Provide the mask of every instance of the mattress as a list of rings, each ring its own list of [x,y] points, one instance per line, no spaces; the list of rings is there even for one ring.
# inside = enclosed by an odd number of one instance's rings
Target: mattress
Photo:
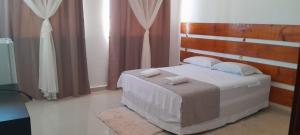
[[[118,86],[123,88],[122,103],[138,113],[154,124],[170,132],[178,134],[188,134],[197,133],[216,128],[236,121],[242,118],[250,115],[269,105],[269,100],[268,102],[270,87],[270,76],[261,74],[252,75],[247,77],[227,73],[189,64],[188,64],[178,66],[161,68],[159,69],[172,73],[188,77],[196,80],[213,84],[220,88],[220,114],[219,118],[212,120],[203,123],[182,128],[180,125],[180,108],[181,98],[177,95],[169,90],[152,83],[140,79],[134,76],[126,74],[122,74],[118,82]],[[159,109],[152,110],[153,106],[157,107]]]

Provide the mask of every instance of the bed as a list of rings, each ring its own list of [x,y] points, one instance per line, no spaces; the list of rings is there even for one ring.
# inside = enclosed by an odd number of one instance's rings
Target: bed
[[[180,96],[169,90],[156,84],[139,78],[125,72],[121,74],[117,85],[123,89],[122,103],[148,120],[148,121],[165,130],[177,134],[191,134],[203,132],[223,126],[229,123],[235,122],[260,110],[269,106],[269,101],[270,83],[271,79],[270,76],[262,74],[256,74],[249,76],[241,76],[223,72],[188,64],[178,66],[159,68],[161,70],[178,75],[185,76],[192,79],[216,85],[220,90],[219,101],[219,116],[213,119],[199,123],[183,127],[181,124],[180,117],[181,108],[180,103],[182,102]],[[156,108],[158,109],[151,109]]]

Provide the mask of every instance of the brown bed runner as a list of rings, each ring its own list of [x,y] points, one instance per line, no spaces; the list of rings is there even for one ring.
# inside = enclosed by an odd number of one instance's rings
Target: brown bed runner
[[[175,74],[161,70],[159,75],[149,78],[144,77],[139,73],[144,70],[142,69],[138,70],[134,70],[124,72],[131,75],[132,75],[160,86],[174,92],[182,98],[181,109],[181,126],[184,127],[189,126],[211,120],[219,117],[220,105],[220,89],[215,85],[204,82],[198,81],[193,79],[189,79],[190,82],[177,85],[173,85],[167,84],[168,81],[164,78],[166,77],[177,76]]]

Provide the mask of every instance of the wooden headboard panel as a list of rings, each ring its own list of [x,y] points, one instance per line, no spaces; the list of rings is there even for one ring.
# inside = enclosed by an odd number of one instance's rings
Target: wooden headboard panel
[[[248,38],[263,39],[270,40],[285,41],[296,42],[300,42],[300,26],[298,25],[283,25],[261,24],[239,24],[217,23],[189,23],[189,33],[192,34],[205,35],[218,36],[237,37]],[[181,31],[182,33],[186,33],[186,28],[188,28],[186,23],[182,23],[181,27]]]
[[[188,57],[200,55],[215,57],[224,61],[232,61],[244,63],[257,67],[266,74],[272,75],[272,85],[270,99],[273,102],[288,106],[292,106],[293,95],[293,91],[296,80],[296,74],[298,58],[298,52],[300,45],[300,26],[296,25],[279,25],[257,24],[238,24],[216,23],[182,23],[181,28],[182,38],[181,45],[181,60]]]

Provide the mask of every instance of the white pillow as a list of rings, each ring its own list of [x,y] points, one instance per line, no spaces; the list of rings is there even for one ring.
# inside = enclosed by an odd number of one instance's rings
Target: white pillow
[[[158,69],[148,69],[146,70],[145,70],[139,73],[142,74],[140,75],[147,77],[147,78],[159,75],[160,74],[160,70]]]
[[[214,58],[199,56],[194,56],[196,57],[192,57],[184,59],[184,61],[183,62],[199,66],[211,68],[214,65],[218,63],[223,62],[219,60]]]
[[[229,73],[236,74],[244,76],[246,76],[254,74],[262,74],[262,72],[256,68],[252,66],[245,64],[233,62],[222,62],[217,64],[212,67],[213,70],[217,70]]]

